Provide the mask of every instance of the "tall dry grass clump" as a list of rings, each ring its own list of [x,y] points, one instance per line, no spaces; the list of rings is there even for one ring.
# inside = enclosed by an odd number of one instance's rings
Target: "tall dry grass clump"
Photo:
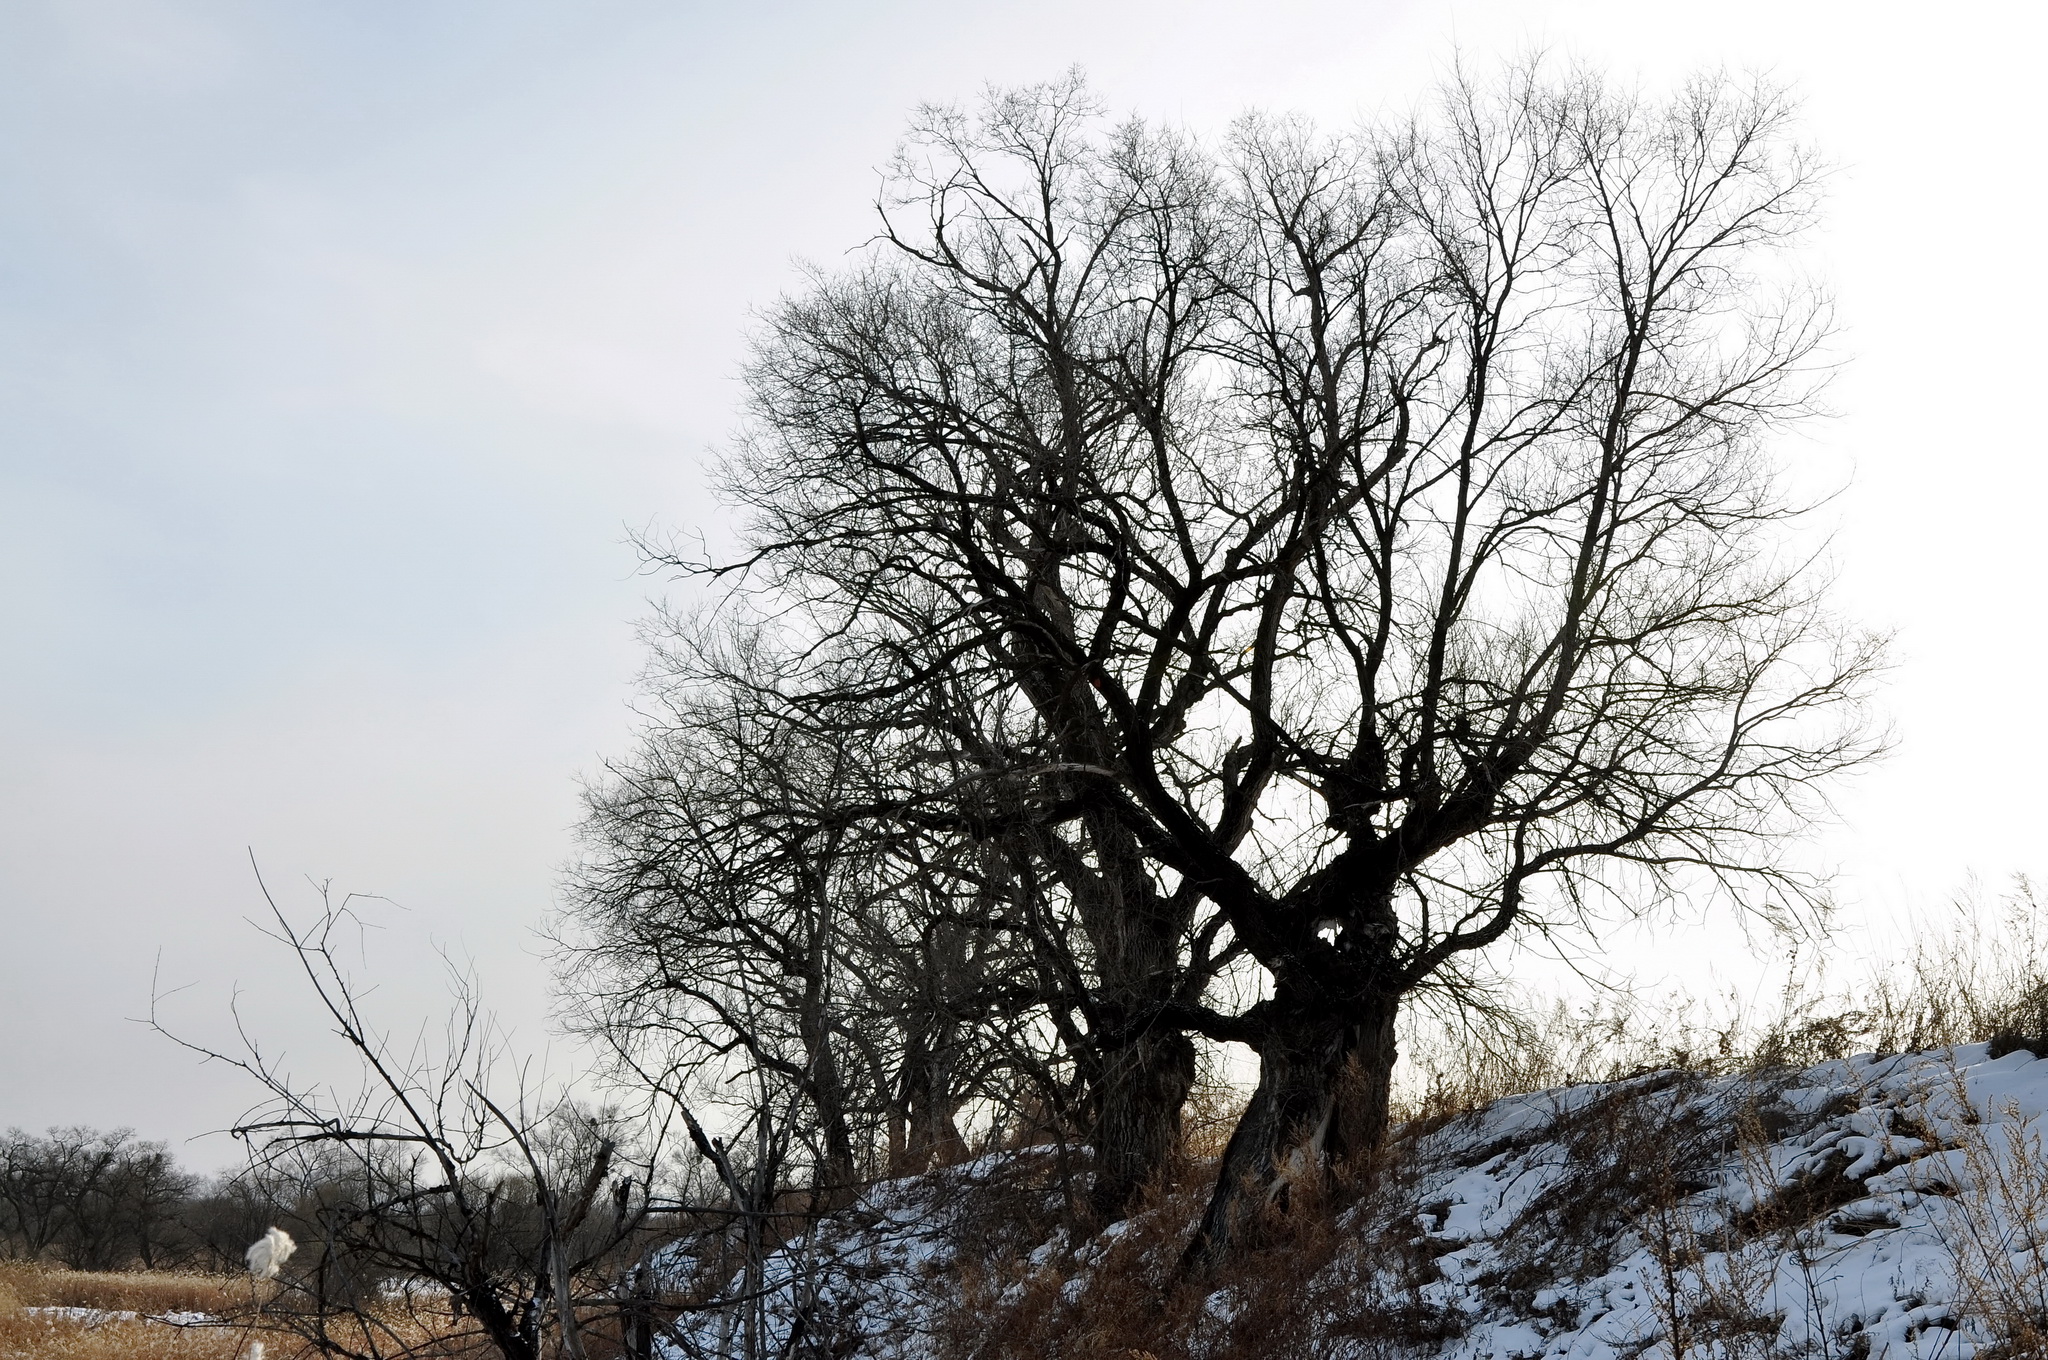
[[[1974,891],[1958,902],[1948,918],[1918,932],[1912,951],[1900,965],[1876,971],[1861,1010],[1868,1031],[1881,1051],[1914,1051],[1969,1042],[1991,1041],[1995,1054],[2021,1047],[2048,1053],[2048,920],[2033,884],[2022,876],[1989,905]]]
[[[27,1262],[0,1262],[0,1360],[231,1360],[243,1353],[250,1334],[243,1328],[207,1325],[175,1326],[149,1316],[190,1312],[222,1313],[247,1300],[248,1282],[222,1276],[143,1272],[101,1273],[57,1269]]]
[[[1952,1260],[1960,1308],[1993,1342],[1976,1353],[1979,1360],[2035,1360],[2048,1354],[2048,1145],[2038,1124],[2013,1103],[1979,1114],[1960,1070],[1953,1077],[1954,1100],[1963,1117],[1950,1144],[1959,1183],[1946,1187],[1944,1211],[1934,1218],[1934,1231]]]
[[[1418,1014],[1404,1034],[1398,1118],[1437,1120],[1476,1109],[1503,1097],[1585,1082],[1605,1082],[1667,1068],[1710,1076],[1798,1068],[1860,1052],[1901,1053],[1989,1041],[1993,1056],[2022,1047],[2048,1056],[2048,919],[2033,883],[2021,876],[1991,901],[1973,887],[1940,915],[1921,921],[1899,957],[1874,963],[1846,985],[1834,985],[1814,970],[1791,975],[1771,1005],[1760,1008],[1736,993],[1702,1001],[1682,994],[1646,997],[1617,988],[1576,1004],[1506,991],[1481,1008],[1453,1014]]]
[[[134,1312],[159,1315],[177,1312],[225,1313],[250,1302],[250,1286],[246,1277],[182,1272],[98,1272],[78,1271],[20,1261],[0,1261],[0,1307],[11,1297],[16,1307],[55,1307]]]

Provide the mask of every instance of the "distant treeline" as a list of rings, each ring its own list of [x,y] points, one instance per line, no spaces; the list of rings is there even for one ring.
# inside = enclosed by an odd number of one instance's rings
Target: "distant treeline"
[[[273,1198],[243,1180],[202,1178],[179,1167],[166,1144],[140,1139],[129,1129],[107,1131],[74,1125],[34,1134],[11,1128],[0,1140],[0,1256],[51,1261],[80,1270],[110,1270],[130,1267],[239,1269],[243,1250],[279,1212]]]

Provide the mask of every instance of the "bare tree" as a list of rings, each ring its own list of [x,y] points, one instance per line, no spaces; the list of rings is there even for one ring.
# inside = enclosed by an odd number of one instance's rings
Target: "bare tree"
[[[587,855],[577,877],[576,933],[567,950],[575,1015],[584,1027],[645,1062],[648,1052],[678,1059],[682,1068],[746,1066],[795,1091],[812,1113],[806,1124],[819,1141],[812,1181],[827,1201],[856,1183],[858,1127],[879,1115],[880,1074],[863,1066],[861,977],[845,967],[847,895],[864,893],[859,865],[847,849],[848,828],[822,816],[813,790],[831,795],[841,752],[797,746],[739,702],[680,713],[665,739],[593,795]]]
[[[758,635],[715,646],[687,637],[689,655],[669,659],[691,679],[664,678],[641,749],[589,790],[585,846],[558,936],[573,1013],[586,1031],[612,1045],[640,1080],[671,1084],[690,1070],[725,1079],[744,1069],[761,1079],[729,1080],[754,1119],[764,1087],[789,1088],[804,1110],[797,1136],[815,1141],[806,1178],[823,1208],[881,1169],[903,1175],[965,1150],[958,1117],[970,1100],[990,1098],[1045,1049],[1040,1038],[1013,1043],[1017,1016],[1042,1008],[1048,987],[985,902],[994,870],[973,842],[936,825],[907,827],[873,814],[879,798],[888,807],[887,751],[795,725],[747,684],[782,664]]]
[[[881,710],[863,741],[899,781],[867,811],[902,826],[939,826],[991,849],[1075,927],[1077,1058],[1088,1067],[1099,1208],[1121,1211],[1171,1146],[1195,1062],[1189,1033],[1255,1048],[1261,1080],[1229,1147],[1196,1257],[1225,1251],[1244,1197],[1279,1193],[1290,1162],[1319,1163],[1378,1141],[1387,1116],[1395,1017],[1405,998],[1469,979],[1476,952],[1706,894],[1776,917],[1806,906],[1813,889],[1777,853],[1817,782],[1871,755],[1858,704],[1879,650],[1835,626],[1784,528],[1796,517],[1768,441],[1811,409],[1826,307],[1776,262],[1813,216],[1815,180],[1779,91],[1702,78],[1661,102],[1530,66],[1486,84],[1457,80],[1416,123],[1332,137],[1294,119],[1245,118],[1219,151],[1138,121],[1106,127],[1079,80],[991,95],[979,113],[925,109],[894,164],[870,254],[772,310],[749,377],[750,424],[723,483],[748,516],[744,551],[728,563],[665,559],[728,582],[727,612],[770,618],[816,664],[754,681],[795,724],[842,737]],[[1227,1008],[1213,984],[1243,960],[1257,965],[1261,999]]]
[[[0,1238],[14,1253],[32,1259],[51,1254],[77,1270],[110,1270],[137,1263],[153,1269],[184,1246],[177,1233],[178,1212],[197,1185],[196,1178],[179,1169],[165,1144],[137,1139],[131,1129],[103,1131],[77,1126],[51,1129],[39,1137],[13,1128],[0,1138]]]
[[[40,1257],[58,1242],[66,1225],[68,1201],[72,1198],[70,1179],[63,1169],[73,1160],[71,1143],[95,1136],[90,1130],[50,1130],[48,1137],[41,1140],[18,1129],[10,1129],[0,1147],[0,1203],[5,1205],[7,1234],[12,1253],[32,1260]]]
[[[276,1198],[297,1199],[313,1239],[262,1309],[269,1324],[294,1330],[321,1355],[373,1360],[410,1355],[462,1336],[509,1360],[584,1356],[583,1333],[597,1318],[623,1319],[635,1309],[622,1272],[647,1223],[657,1148],[631,1158],[616,1119],[593,1119],[558,1092],[537,1088],[511,1054],[463,977],[442,1043],[400,1048],[370,1022],[337,952],[355,920],[350,901],[332,902],[323,894],[323,908],[310,926],[295,927],[272,901],[273,936],[292,951],[317,1003],[359,1066],[364,1086],[350,1099],[295,1082],[246,1030],[238,1055],[176,1042],[247,1073],[267,1094],[266,1103],[233,1133],[248,1143],[254,1170]],[[413,1314],[428,1308],[449,1318],[423,1337],[414,1317],[392,1303],[393,1289]]]

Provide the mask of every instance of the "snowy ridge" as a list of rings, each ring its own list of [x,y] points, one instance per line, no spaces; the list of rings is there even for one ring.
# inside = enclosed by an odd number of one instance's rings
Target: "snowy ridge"
[[[1993,1059],[1982,1044],[1926,1054],[1833,1061],[1798,1072],[1711,1078],[1673,1072],[1508,1098],[1408,1141],[1406,1157],[1372,1195],[1339,1218],[1342,1248],[1297,1284],[1322,1356],[1434,1355],[1469,1360],[1766,1360],[1980,1360],[2034,1354],[2019,1337],[2048,1317],[2048,1064],[2021,1050]],[[874,1188],[858,1205],[771,1257],[754,1280],[756,1338],[767,1353],[860,1355],[901,1360],[936,1355],[936,1324],[958,1305],[963,1212],[1004,1167],[984,1161]],[[1016,1283],[998,1297],[985,1325],[996,1329],[1029,1280],[1057,1272],[1061,1299],[1079,1304],[1115,1247],[1140,1219],[1071,1246],[1061,1234],[1015,1255]],[[736,1314],[689,1316],[668,1347],[671,1358],[747,1354]],[[1226,1286],[1199,1306],[1222,1325],[1247,1305]],[[1176,1234],[1160,1229],[1158,1254],[1170,1254]]]
[[[1766,1085],[1751,1077],[1677,1083],[1641,1098],[1668,1131],[1697,1130],[1694,1146],[1716,1153],[1701,1167],[1669,1166],[1676,1194],[1638,1206],[1605,1246],[1613,1264],[1596,1274],[1550,1279],[1520,1306],[1509,1284],[1518,1252],[1539,1262],[1560,1256],[1514,1238],[1541,1219],[1545,1198],[1570,1199],[1572,1178],[1585,1170],[1554,1135],[1571,1117],[1616,1094],[1614,1088],[1582,1087],[1503,1101],[1433,1138],[1446,1168],[1425,1179],[1419,1223],[1430,1242],[1452,1248],[1434,1259],[1443,1280],[1423,1290],[1434,1302],[1470,1317],[1470,1331],[1440,1352],[1446,1356],[1586,1360],[1655,1355],[1864,1356],[1872,1360],[1966,1360],[1998,1341],[2003,1310],[2048,1299],[2042,1277],[2048,1167],[2042,1166],[2042,1114],[2048,1111],[2048,1066],[2021,1050],[1993,1060],[1976,1045],[1937,1054],[1833,1061]],[[1460,1166],[1460,1153],[1527,1139],[1527,1145]],[[1658,1156],[1659,1148],[1636,1146],[1626,1154]]]

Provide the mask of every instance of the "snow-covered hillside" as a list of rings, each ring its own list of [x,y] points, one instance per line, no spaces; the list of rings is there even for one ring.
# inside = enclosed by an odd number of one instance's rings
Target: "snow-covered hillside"
[[[1830,1062],[1777,1080],[1648,1078],[1622,1087],[1585,1086],[1504,1100],[1433,1137],[1419,1218],[1442,1278],[1423,1292],[1471,1321],[1444,1355],[1604,1360],[1641,1354],[1856,1356],[1962,1360],[1999,1341],[2017,1314],[2048,1305],[2048,1263],[2034,1255],[2048,1229],[2048,1179],[2038,1118],[2048,1110],[2048,1065],[2022,1050],[1992,1061],[1981,1044],[1947,1053]],[[1599,1195],[1584,1180],[1625,1182],[1596,1238],[1572,1242],[1564,1218]],[[1615,1134],[1612,1150],[1574,1146],[1590,1128]]]
[[[1171,1356],[1317,1355],[1612,1360],[1793,1356],[1877,1360],[1980,1360],[2041,1354],[2036,1330],[2048,1317],[2048,1064],[2021,1050],[1993,1059],[1982,1044],[1927,1054],[1834,1061],[1796,1072],[1707,1078],[1674,1071],[1514,1097],[1401,1140],[1373,1189],[1310,1246],[1277,1246],[1233,1276],[1188,1285],[1175,1274],[1194,1199],[1186,1195],[1078,1244],[1049,1229],[1060,1198],[1046,1187],[1049,1159],[998,1158],[876,1188],[829,1226],[778,1253],[753,1280],[755,1343],[771,1353],[909,1357],[1048,1353]],[[696,1314],[670,1344],[671,1356],[747,1354],[743,1310]]]

